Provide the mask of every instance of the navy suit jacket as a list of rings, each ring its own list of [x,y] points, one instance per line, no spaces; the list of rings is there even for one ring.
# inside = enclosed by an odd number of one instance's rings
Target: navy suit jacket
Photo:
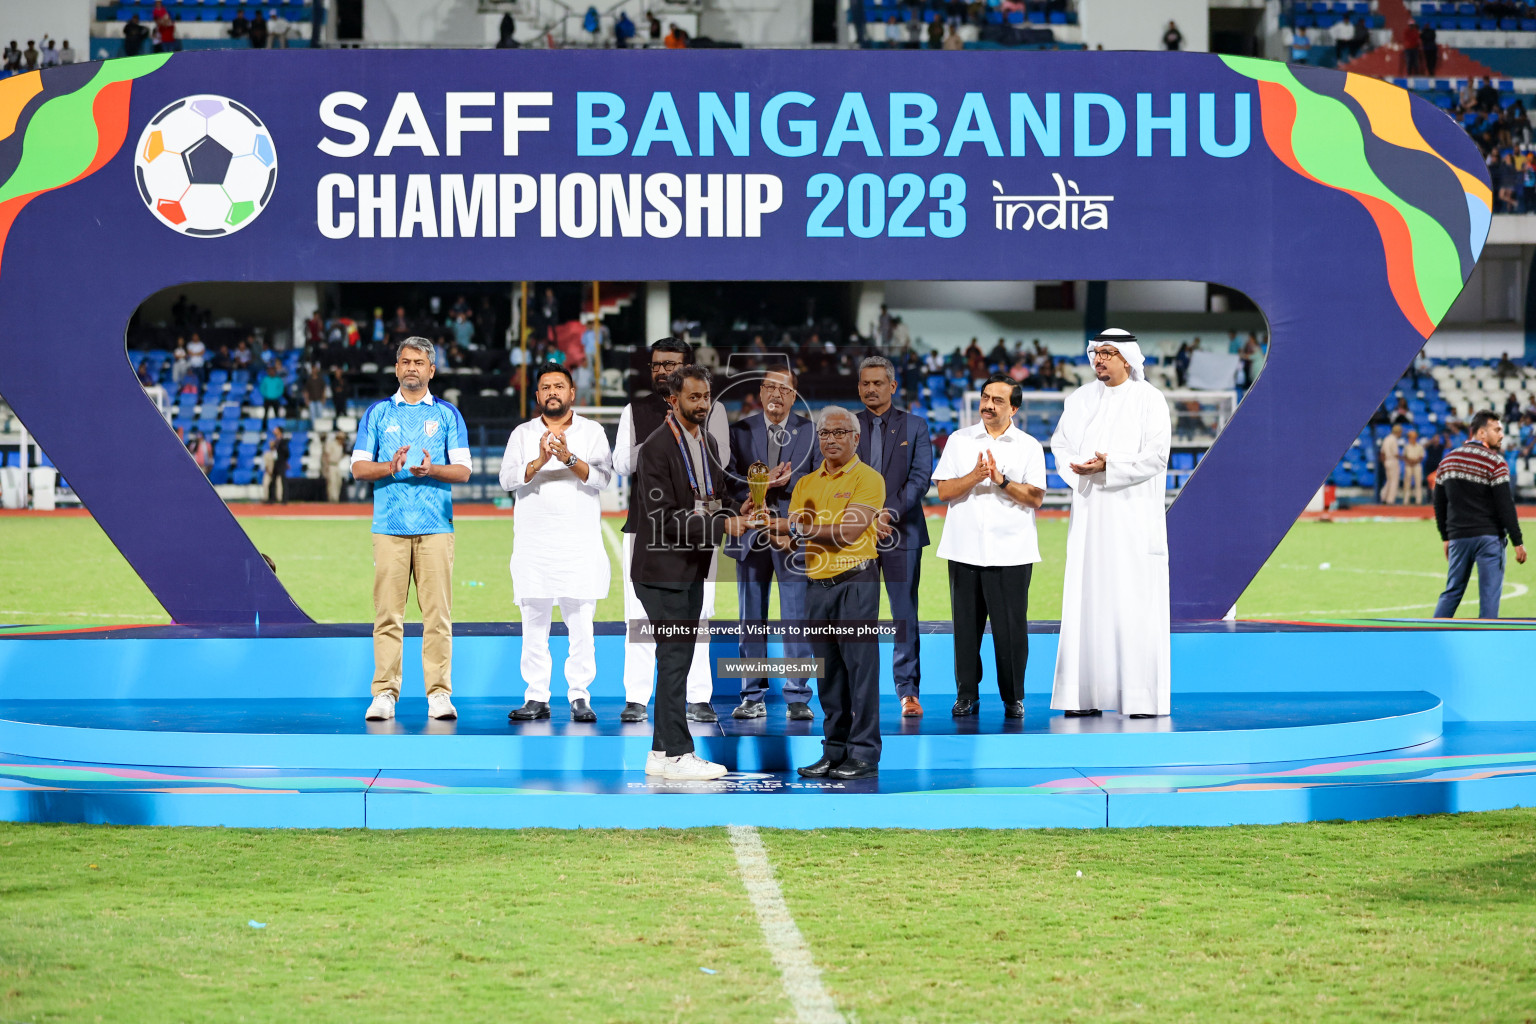
[[[922,547],[930,543],[922,501],[929,488],[934,465],[933,452],[928,425],[924,419],[893,406],[886,415],[883,455],[883,465],[874,467],[881,472],[886,484],[886,505],[895,515],[895,527],[903,547]],[[868,464],[874,418],[867,408],[856,413],[861,427],[857,455]]]
[[[782,425],[790,434],[787,445],[781,448],[780,460],[790,462],[792,469],[788,485],[768,491],[767,500],[780,518],[788,516],[790,496],[795,485],[805,476],[820,466],[822,458],[813,422],[805,417],[791,412]],[[746,477],[752,462],[768,463],[768,439],[765,415],[760,412],[743,418],[731,425],[729,433],[730,456],[728,477],[731,497],[739,503],[745,501],[750,495]],[[725,545],[726,554],[740,561],[750,549],[757,530],[748,530],[739,538],[728,538]]]

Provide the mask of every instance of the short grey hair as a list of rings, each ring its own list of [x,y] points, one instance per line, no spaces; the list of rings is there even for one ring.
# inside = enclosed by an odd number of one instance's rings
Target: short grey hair
[[[401,341],[397,348],[397,362],[405,350],[410,349],[422,352],[428,357],[429,363],[435,366],[435,347],[428,339],[418,336],[412,336]]]
[[[895,368],[891,361],[882,356],[876,355],[864,357],[859,365],[860,374],[864,369],[875,368],[883,370],[891,384],[896,382]]]
[[[846,418],[856,434],[859,432],[859,423],[856,416],[846,408],[835,406],[826,406],[817,414],[817,424],[818,430],[824,428],[832,420],[838,418]]]

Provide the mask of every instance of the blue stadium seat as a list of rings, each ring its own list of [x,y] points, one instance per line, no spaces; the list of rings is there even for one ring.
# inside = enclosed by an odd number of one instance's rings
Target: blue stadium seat
[[[1011,25],[1022,25],[1025,19],[1024,12],[1020,11],[1013,11],[1006,14],[1006,22]]]
[[[1047,452],[1045,455],[1046,464],[1048,471],[1054,471],[1056,468],[1056,460],[1053,452]]]
[[[1194,454],[1187,452],[1177,452],[1172,454],[1170,464],[1172,469],[1179,471],[1192,471],[1195,467]]]
[[[256,474],[250,467],[241,467],[235,469],[231,475],[231,482],[236,485],[248,485],[254,483],[256,479]]]
[[[1047,489],[1052,490],[1059,490],[1066,489],[1066,484],[1063,478],[1054,472],[1048,472],[1047,477]]]

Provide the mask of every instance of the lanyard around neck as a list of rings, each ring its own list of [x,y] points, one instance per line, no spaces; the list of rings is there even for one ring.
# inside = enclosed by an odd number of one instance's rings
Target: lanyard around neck
[[[704,438],[700,435],[701,463],[701,472],[704,488],[700,489],[688,448],[684,441],[682,431],[672,412],[666,415],[666,423],[673,435],[683,459],[690,486],[696,495],[713,498],[714,488],[707,456],[704,452]]]

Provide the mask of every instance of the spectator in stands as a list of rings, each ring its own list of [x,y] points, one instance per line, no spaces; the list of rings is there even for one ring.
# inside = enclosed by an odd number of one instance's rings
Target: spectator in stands
[[[1410,21],[1403,35],[1404,74],[1410,76],[1419,74],[1422,69],[1422,44],[1419,30],[1417,24]]]
[[[281,418],[282,401],[286,390],[286,384],[281,370],[276,363],[268,363],[258,385],[258,391],[263,401],[263,428],[265,428],[268,418],[275,413]]]
[[[1303,28],[1295,27],[1290,40],[1290,55],[1292,63],[1306,65],[1310,52],[1311,42]]]
[[[179,385],[181,381],[186,375],[188,368],[188,359],[185,345],[182,339],[178,337],[172,353],[172,367],[171,372],[173,385]]]
[[[1500,101],[1499,90],[1492,82],[1490,77],[1485,77],[1481,86],[1476,89],[1475,96],[1475,109],[1490,113],[1497,113],[1500,109]],[[1473,79],[1468,78],[1468,88],[1472,87]]]
[[[195,331],[186,346],[187,374],[201,385],[206,355],[206,346]]]
[[[247,368],[251,365],[254,356],[253,347],[243,338],[237,345],[232,355],[233,364],[237,368]]]
[[[266,48],[268,41],[268,27],[265,19],[259,7],[251,20],[249,37],[252,48],[259,49]]]
[[[185,446],[199,468],[206,476],[209,471],[212,459],[212,448],[206,437],[194,428]]]
[[[498,39],[496,49],[517,48],[518,44],[515,38],[516,27],[515,20],[510,12],[503,14],[499,24]]]
[[[330,369],[330,388],[332,403],[337,417],[345,416],[347,412],[347,400],[350,394],[350,387],[340,366],[333,365]]]
[[[1518,520],[1508,466],[1501,453],[1504,427],[1492,411],[1480,411],[1473,416],[1470,440],[1446,456],[1439,466],[1434,495],[1436,524],[1442,539],[1448,566],[1447,587],[1438,600],[1434,614],[1435,618],[1453,618],[1468,583],[1475,563],[1479,579],[1479,619],[1498,618],[1504,573],[1506,537],[1514,543],[1517,563],[1524,564],[1527,557]]]
[[[474,340],[475,326],[467,311],[462,310],[455,313],[450,325],[454,341],[461,349],[466,351],[474,348]]]
[[[965,45],[960,33],[957,25],[951,24],[944,38],[943,45],[943,49],[947,51],[954,51],[963,50]]]
[[[44,68],[50,68],[59,66],[60,61],[58,51],[54,42],[51,38],[45,36],[43,43],[41,65]]]
[[[1416,430],[1408,429],[1402,449],[1402,456],[1404,479],[1402,500],[1406,504],[1420,505],[1424,503],[1424,464],[1426,450]]]
[[[29,72],[37,70],[40,57],[40,53],[37,48],[34,40],[28,40],[27,48],[23,53],[23,57],[25,66],[25,70]]]
[[[1420,32],[1422,62],[1426,74],[1431,77],[1435,75],[1439,59],[1439,55],[1436,30],[1433,24],[1426,24]]]
[[[886,48],[900,48],[903,37],[902,28],[896,17],[892,16],[887,18],[884,35],[884,44]]]
[[[1445,438],[1442,432],[1435,432],[1424,438],[1422,444],[1424,449],[1423,468],[1426,484],[1432,491],[1435,480],[1435,473],[1443,456],[1445,449]]]
[[[235,369],[235,365],[234,360],[227,345],[220,345],[217,353],[213,356],[211,361],[213,369],[229,372]]]
[[[138,364],[136,371],[137,376],[141,386],[147,389],[155,382],[155,378],[150,372],[147,359],[142,359]]]
[[[287,48],[287,42],[290,29],[290,24],[278,8],[273,8],[268,11],[267,24],[267,30],[270,37],[270,47],[276,49]]]
[[[1397,502],[1402,473],[1403,425],[1395,422],[1389,433],[1383,437],[1379,447],[1379,456],[1382,480],[1380,490],[1380,500],[1383,504],[1390,505]]]
[[[1496,366],[1494,372],[1501,385],[1510,377],[1520,377],[1520,369],[1510,358],[1508,352],[1503,352]]]
[[[1396,405],[1389,414],[1389,419],[1392,424],[1408,426],[1413,423],[1413,415],[1408,406],[1406,398],[1400,395],[1397,399]]]
[[[74,50],[67,39],[63,41],[58,54],[58,62],[61,66],[75,63],[76,59],[76,55]]]
[[[1353,24],[1353,30],[1350,43],[1350,59],[1357,57],[1370,44],[1370,34],[1364,17],[1355,17]]]
[[[327,500],[332,503],[340,502],[346,473],[348,468],[343,436],[340,432],[331,432],[326,437],[321,450],[321,474],[326,486]]]
[[[1508,424],[1518,423],[1520,417],[1521,409],[1517,394],[1511,393],[1506,398],[1503,414],[1504,421]]]
[[[279,503],[286,504],[285,479],[288,468],[290,455],[290,443],[282,427],[278,426],[273,429],[270,442],[263,459],[267,497],[267,503]]]
[[[667,35],[664,40],[664,46],[668,49],[678,49],[687,48],[689,40],[688,34],[675,23],[669,23]]]
[[[619,18],[615,21],[614,30],[616,48],[628,48],[637,31],[635,24],[630,18],[627,11],[620,13]]]
[[[648,24],[648,36],[651,44],[654,45],[661,42],[663,37],[662,26],[660,21],[654,12],[646,11],[646,16]]]
[[[849,7],[849,21],[854,31],[856,43],[862,47],[866,42],[866,25],[867,19],[863,0],[851,0]]]
[[[595,5],[590,5],[583,16],[583,30],[589,35],[589,46],[598,46],[598,38],[601,27],[600,17]]]
[[[1181,49],[1183,40],[1182,34],[1178,29],[1174,21],[1170,20],[1167,28],[1162,38],[1163,45],[1167,51],[1176,51]]]
[[[945,33],[943,21],[935,17],[927,26],[928,49],[937,50],[942,48]],[[855,3],[854,6],[861,7],[861,3]]]
[[[229,36],[233,39],[248,39],[250,34],[250,22],[244,9],[237,11],[228,31]]]
[[[9,74],[19,73],[22,65],[22,53],[16,41],[12,40],[4,50],[0,61],[3,61],[3,71]],[[137,20],[136,14],[133,20]]]
[[[312,421],[317,420],[325,416],[325,400],[327,393],[326,381],[319,364],[312,364],[304,385],[304,394],[308,409],[308,416]]]
[[[1336,66],[1345,63],[1354,34],[1353,27],[1347,19],[1341,17],[1337,19],[1329,29],[1329,37],[1332,41],[1334,48]]]

